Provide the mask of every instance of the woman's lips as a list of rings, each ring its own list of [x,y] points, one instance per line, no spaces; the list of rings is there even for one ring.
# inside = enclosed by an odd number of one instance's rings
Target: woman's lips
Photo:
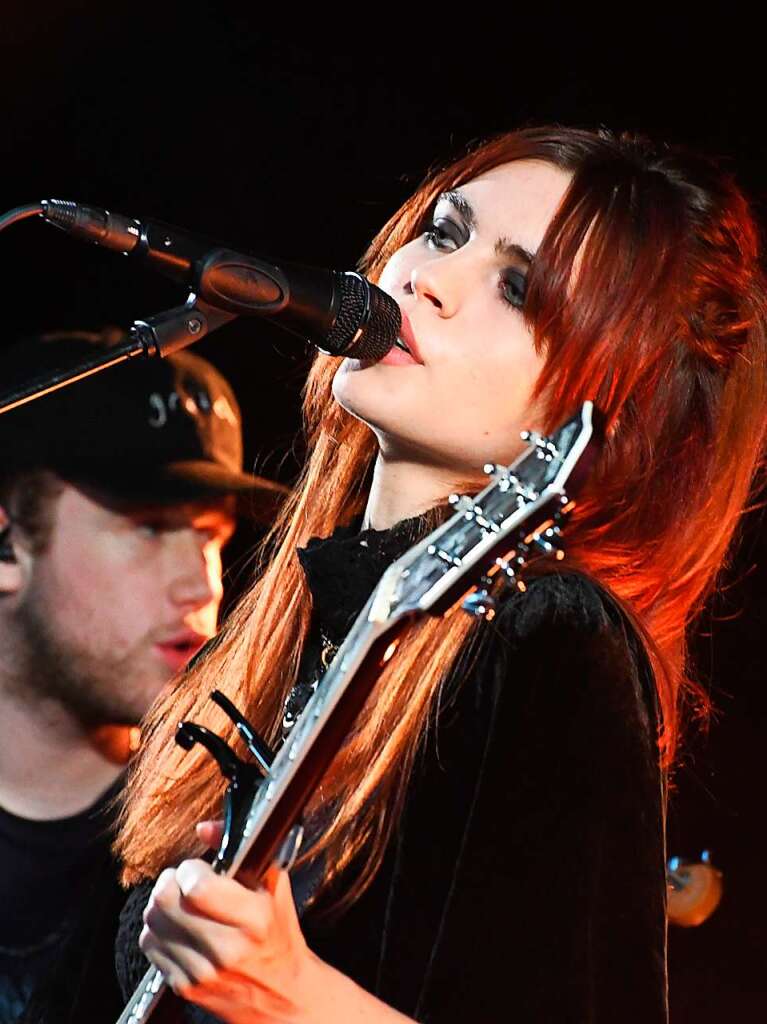
[[[412,355],[396,345],[395,344],[379,362],[384,364],[397,365],[421,365],[413,357]]]
[[[387,364],[398,365],[422,365],[423,361],[407,314],[402,310],[402,322],[399,337],[409,351],[406,351],[396,343],[380,361]]]

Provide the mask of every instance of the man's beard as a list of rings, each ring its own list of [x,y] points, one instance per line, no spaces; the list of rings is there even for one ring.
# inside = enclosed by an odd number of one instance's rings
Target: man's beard
[[[35,595],[27,595],[28,599],[19,606],[15,618],[19,633],[18,662],[12,691],[26,703],[50,700],[59,704],[86,728],[109,724],[137,725],[141,714],[125,699],[131,697],[131,659],[127,657],[110,662],[78,649],[57,635],[52,625],[53,617]]]

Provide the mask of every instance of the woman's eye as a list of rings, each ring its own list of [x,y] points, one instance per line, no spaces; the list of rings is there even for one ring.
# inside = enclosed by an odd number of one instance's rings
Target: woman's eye
[[[436,249],[453,251],[459,247],[463,241],[457,226],[447,219],[439,219],[433,221],[423,233],[423,238],[429,246]]]
[[[524,274],[514,270],[506,270],[501,275],[499,283],[500,290],[505,301],[517,309],[522,309],[524,305],[526,290],[526,278]]]

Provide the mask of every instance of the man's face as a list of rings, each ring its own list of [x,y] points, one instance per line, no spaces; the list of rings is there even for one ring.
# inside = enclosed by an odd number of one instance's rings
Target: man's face
[[[65,486],[52,513],[52,528],[45,550],[31,557],[28,578],[15,613],[27,662],[24,684],[30,695],[53,697],[88,724],[136,723],[168,682],[215,632],[222,593],[221,550],[235,529],[231,502],[226,500],[119,511],[103,506],[70,485]]]

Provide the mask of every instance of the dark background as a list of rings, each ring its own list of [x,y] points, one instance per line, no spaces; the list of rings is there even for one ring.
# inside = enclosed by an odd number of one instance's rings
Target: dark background
[[[283,6],[283,24],[267,22],[255,4],[110,4],[5,4],[0,41],[0,209],[47,197],[70,198],[174,223],[258,254],[350,269],[374,232],[412,190],[433,162],[458,154],[471,140],[524,123],[546,121],[637,130],[719,155],[735,172],[765,218],[767,151],[764,144],[763,59],[752,25],[721,9],[710,28],[686,18],[615,10],[612,22],[575,14],[434,10],[431,27],[417,25],[417,10],[344,9],[307,24],[305,14]],[[692,742],[678,777],[670,827],[670,852],[694,858],[706,847],[725,874],[725,898],[713,917],[698,929],[672,929],[670,940],[672,1023],[763,1019],[766,1004],[767,902],[762,881],[762,801],[767,714],[762,665],[765,574],[761,522],[752,516],[725,594],[715,602],[693,638],[700,674],[711,686],[719,713],[709,735]],[[182,301],[183,292],[120,256],[80,245],[36,220],[11,227],[0,240],[3,289],[1,346],[39,330],[124,325]],[[308,362],[303,346],[264,322],[241,320],[198,346],[233,380],[244,411],[248,465],[289,485],[297,469],[299,393]],[[615,900],[633,882],[615,865]],[[241,533],[235,552],[240,563],[254,537]]]

